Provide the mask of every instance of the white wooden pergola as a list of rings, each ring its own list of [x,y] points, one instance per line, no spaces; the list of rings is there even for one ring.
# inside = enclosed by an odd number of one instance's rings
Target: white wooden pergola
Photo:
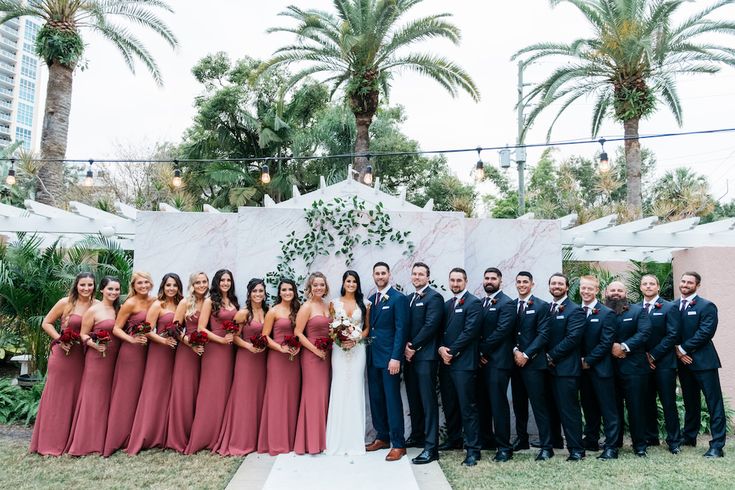
[[[649,217],[618,225],[614,214],[577,226],[577,215],[571,214],[559,219],[562,246],[572,248],[574,261],[620,261],[633,260],[663,262],[671,261],[673,251],[704,246],[735,246],[735,217],[700,225],[698,217],[658,225],[658,217]],[[38,234],[46,246],[59,238],[63,246],[70,246],[90,235],[100,234],[118,242],[123,249],[132,250],[135,237],[135,223],[138,210],[121,202],[115,203],[115,213],[109,213],[76,201],[69,202],[70,212],[31,200],[25,200],[25,209],[0,203],[0,235],[11,241],[21,232]],[[373,203],[383,202],[389,209],[411,211],[422,209],[406,200],[405,193],[395,197],[380,190],[380,182],[377,178],[374,186],[368,186],[350,179],[328,186],[322,176],[319,189],[302,196],[294,185],[293,198],[276,204],[267,195],[264,203],[266,207],[306,208],[317,199],[330,200],[336,197],[349,198],[356,195],[365,201]],[[159,207],[160,212],[180,212],[176,208],[162,203]],[[204,212],[219,213],[215,208],[205,205]],[[433,210],[433,202],[429,201],[423,209]],[[530,212],[519,219],[535,219]]]

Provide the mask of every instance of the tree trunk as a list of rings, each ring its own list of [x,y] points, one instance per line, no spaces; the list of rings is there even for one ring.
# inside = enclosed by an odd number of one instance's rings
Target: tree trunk
[[[67,141],[73,82],[73,69],[57,63],[48,65],[49,72],[46,101],[41,142],[41,159],[64,159],[66,155]],[[39,202],[51,205],[60,205],[64,190],[64,162],[46,162],[39,168],[36,198]]]
[[[354,152],[358,155],[362,155],[368,153],[369,149],[369,128],[372,122],[373,114],[355,114],[356,124],[356,138]],[[369,162],[367,156],[356,156],[354,160],[354,168],[359,174],[359,179],[361,182]]]
[[[632,118],[624,122],[626,173],[627,191],[626,202],[632,218],[637,219],[642,218],[642,201],[641,178],[641,155],[639,138],[639,118]]]

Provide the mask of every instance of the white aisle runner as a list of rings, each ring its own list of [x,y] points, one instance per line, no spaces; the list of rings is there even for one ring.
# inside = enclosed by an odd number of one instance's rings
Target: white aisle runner
[[[408,456],[398,461],[390,462],[384,461],[388,450],[382,450],[359,456],[342,456],[310,455],[298,456],[292,453],[278,456],[263,487],[266,490],[296,489],[300,490],[359,489],[383,489],[399,488],[403,490],[419,490]]]

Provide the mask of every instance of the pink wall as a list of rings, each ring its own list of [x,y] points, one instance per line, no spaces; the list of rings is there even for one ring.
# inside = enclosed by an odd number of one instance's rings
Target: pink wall
[[[713,340],[722,363],[720,378],[724,396],[730,399],[731,403],[735,403],[735,358],[732,347],[735,343],[735,304],[732,293],[733,283],[735,276],[735,247],[698,247],[700,248],[679,251],[673,253],[673,270],[675,295],[678,296],[678,281],[682,273],[689,270],[698,272],[702,277],[702,282],[697,294],[717,304],[718,310],[719,322],[717,331]]]

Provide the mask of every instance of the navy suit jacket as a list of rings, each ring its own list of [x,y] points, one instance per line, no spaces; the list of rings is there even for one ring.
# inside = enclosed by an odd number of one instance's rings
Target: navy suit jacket
[[[699,296],[695,296],[693,305],[689,303],[685,311],[681,312],[681,346],[692,358],[694,362],[687,367],[692,370],[702,370],[719,369],[721,365],[719,357],[712,341],[718,325],[718,312],[715,304]],[[677,301],[674,305],[681,305]]]
[[[550,368],[551,375],[559,376],[581,376],[580,348],[585,324],[585,315],[583,309],[567,297],[560,306],[563,305],[563,311],[558,310],[549,318],[550,332],[547,352],[555,366]]]
[[[380,304],[375,304],[376,294],[372,295],[370,299],[372,304],[370,316],[370,334],[372,341],[369,346],[369,362],[371,366],[379,368],[387,368],[391,359],[402,361],[408,332],[408,302],[406,297],[392,286],[381,299]]]
[[[652,305],[648,314],[651,325],[651,331],[646,346],[646,350],[654,359],[657,369],[675,369],[677,365],[674,348],[680,336],[680,315],[676,304],[659,298],[656,303]],[[641,302],[641,307],[645,304]]]
[[[651,371],[646,356],[646,343],[650,335],[651,327],[651,323],[648,316],[640,304],[630,304],[627,310],[622,311],[621,314],[616,316],[616,331],[615,342],[620,343],[625,343],[630,350],[623,359],[616,359],[616,364],[621,375],[646,375]]]
[[[586,318],[581,347],[581,355],[594,373],[601,378],[608,378],[614,376],[614,365],[611,350],[616,330],[616,316],[613,310],[605,306],[598,301],[593,309]]]
[[[528,356],[529,359],[524,368],[535,369],[547,369],[546,348],[549,337],[549,304],[542,300],[531,295],[527,299],[525,310],[522,317],[517,318],[515,325],[516,330],[515,334],[515,347]],[[516,312],[518,308],[518,298],[513,302]]]
[[[515,323],[517,319],[515,302],[500,290],[487,306],[483,308],[482,328],[480,340],[480,354],[489,361],[488,367],[499,369],[511,369],[513,365],[513,354]]]
[[[448,348],[453,358],[448,368],[455,370],[476,370],[479,366],[479,341],[482,325],[482,303],[478,298],[468,292],[461,297],[462,304],[455,305],[454,297],[445,303],[444,327],[442,334],[441,345]]]
[[[408,338],[415,352],[413,361],[434,360],[438,359],[439,336],[443,322],[444,302],[443,296],[431,287],[427,287],[419,297],[415,292],[408,296],[410,317],[410,332]]]

